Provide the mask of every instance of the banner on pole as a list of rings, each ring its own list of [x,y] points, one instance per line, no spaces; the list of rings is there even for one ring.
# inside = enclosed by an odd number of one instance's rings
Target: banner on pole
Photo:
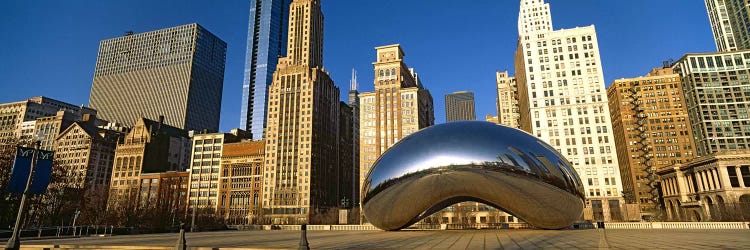
[[[51,176],[53,163],[54,152],[50,151],[39,150],[37,154],[37,159],[33,177],[31,185],[29,189],[29,193],[34,194],[40,194],[45,193],[49,184],[51,180]]]
[[[30,172],[32,159],[35,149],[33,148],[21,147],[17,147],[16,155],[14,161],[13,167],[11,171],[11,177],[7,187],[6,192],[23,194]],[[51,179],[52,162],[53,162],[54,153],[50,151],[39,150],[37,154],[37,161],[31,185],[29,189],[29,193],[36,194],[40,194],[46,192],[47,187]]]

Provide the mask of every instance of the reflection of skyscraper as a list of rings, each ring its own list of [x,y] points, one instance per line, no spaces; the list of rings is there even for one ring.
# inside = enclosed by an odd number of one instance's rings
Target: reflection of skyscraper
[[[447,122],[458,121],[467,121],[476,120],[474,96],[473,92],[464,91],[460,91],[445,95],[445,99],[446,119]]]
[[[136,34],[128,33],[124,36],[101,41],[99,48],[90,99],[91,108],[96,109],[100,118],[112,122],[117,122],[130,127],[142,117],[154,120],[164,116],[165,123],[180,129],[217,131],[219,126],[226,54],[226,43],[196,23]]]
[[[247,131],[251,132],[254,140],[262,139],[266,122],[267,94],[267,86],[272,83],[272,75],[276,68],[278,58],[286,55],[286,47],[288,27],[289,4],[292,0],[250,0],[250,11],[248,29],[242,97],[242,105],[240,121],[240,128]]]
[[[421,129],[434,124],[434,114],[432,97],[429,91],[423,87],[417,75],[413,70],[408,68],[403,59],[405,54],[399,44],[376,47],[377,60],[374,64],[375,78],[374,82],[375,91],[360,94],[360,164],[360,188],[370,168],[377,158],[391,146],[405,137]]]
[[[269,91],[266,134],[266,143],[264,176],[268,177],[263,186],[263,213],[270,223],[280,224],[318,223],[325,224],[336,223],[335,216],[330,216],[338,206],[341,198],[338,193],[339,149],[340,112],[339,91],[327,72],[323,70],[323,16],[319,0],[294,0],[290,6],[289,27],[290,33],[288,39],[287,56],[279,59]]]
[[[520,128],[536,136],[549,144],[568,159],[584,181],[585,192],[587,196],[588,206],[585,215],[585,219],[609,221],[617,213],[610,213],[610,204],[617,208],[621,202],[621,184],[618,164],[612,130],[596,33],[594,26],[557,30],[553,30],[550,6],[542,0],[521,0],[518,23],[519,38],[515,61],[516,80],[519,99]],[[594,207],[602,209],[593,211]]]

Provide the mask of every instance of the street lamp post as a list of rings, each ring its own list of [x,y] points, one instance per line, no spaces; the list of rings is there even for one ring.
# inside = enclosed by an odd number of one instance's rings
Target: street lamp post
[[[8,241],[5,247],[6,250],[18,250],[20,247],[20,236],[19,236],[21,220],[23,218],[26,205],[26,201],[34,172],[36,166],[37,156],[39,150],[40,144],[40,140],[35,140],[34,145],[34,151],[33,151],[29,174],[21,200],[19,207],[15,224],[11,238]]]
[[[77,209],[74,214],[73,221],[72,219],[73,236],[77,235],[76,234],[76,223],[77,219],[79,216],[81,212]]]

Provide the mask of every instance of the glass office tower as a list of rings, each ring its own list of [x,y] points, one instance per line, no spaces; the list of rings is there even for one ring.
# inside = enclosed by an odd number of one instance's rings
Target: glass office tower
[[[254,140],[262,139],[266,122],[267,92],[267,87],[272,81],[272,75],[275,70],[278,58],[286,56],[286,45],[288,25],[289,6],[292,0],[251,0],[248,30],[244,76],[242,105],[240,121],[240,128],[251,132]]]

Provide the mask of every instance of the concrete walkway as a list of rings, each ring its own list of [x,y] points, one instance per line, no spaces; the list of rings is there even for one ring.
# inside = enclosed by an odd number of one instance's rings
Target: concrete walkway
[[[608,247],[615,249],[750,249],[750,230],[617,230],[609,229],[605,231],[593,229],[583,230],[547,231],[543,230],[468,230],[446,231],[404,231],[394,232],[372,231],[307,231],[308,241],[312,249],[604,249]],[[187,233],[187,244],[194,249],[244,249],[271,248],[296,249],[299,243],[300,231],[222,231],[215,232]],[[146,235],[116,236],[112,237],[47,240],[24,240],[22,249],[38,249],[49,248],[53,245],[60,245],[60,249],[124,248],[135,249],[166,249],[175,245],[179,234],[152,234]]]

